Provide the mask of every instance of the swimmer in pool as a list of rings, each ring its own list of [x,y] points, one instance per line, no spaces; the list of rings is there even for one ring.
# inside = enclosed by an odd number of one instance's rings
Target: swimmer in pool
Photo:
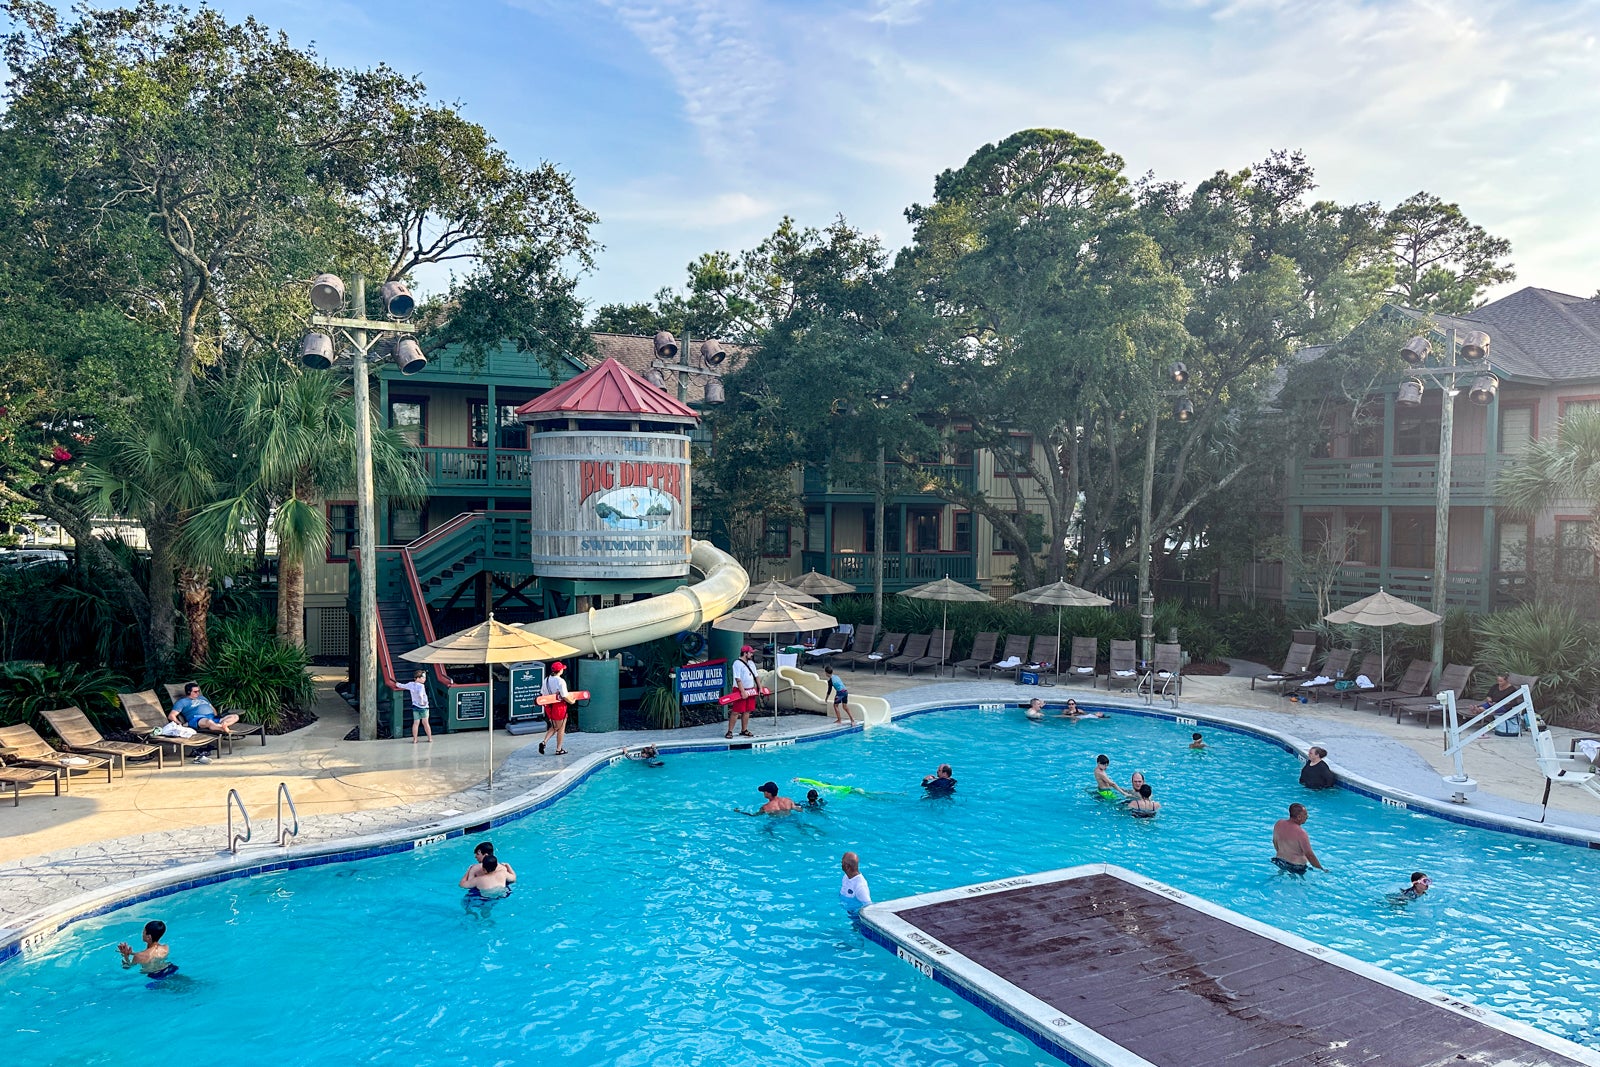
[[[1310,818],[1303,804],[1295,803],[1289,806],[1288,817],[1274,824],[1272,838],[1275,854],[1272,861],[1279,869],[1292,874],[1303,875],[1312,867],[1321,870],[1325,870],[1312,849],[1304,824]]]
[[[779,788],[775,782],[769,781],[758,787],[764,798],[764,803],[755,811],[745,811],[737,807],[733,810],[750,816],[787,814],[799,809],[792,799],[779,795]]]
[[[117,951],[122,955],[122,965],[125,969],[137,965],[148,979],[164,979],[177,972],[177,966],[169,962],[169,946],[161,942],[167,928],[162,921],[153,920],[145,924],[141,935],[145,948],[136,952],[127,942],[117,944]]]
[[[474,874],[470,871],[459,881],[459,887],[468,890],[463,906],[470,910],[480,902],[502,899],[509,895],[512,879],[506,866],[499,863],[491,851],[482,857],[479,873]]]
[[[468,868],[463,877],[463,884],[465,879],[477,876],[484,873],[483,861],[486,856],[495,856],[494,846],[491,841],[486,840],[479,843],[474,850],[475,863]],[[513,885],[517,879],[517,875],[511,865],[497,859],[497,865],[499,870],[504,872],[507,886]]]
[[[640,761],[651,767],[660,767],[664,765],[658,754],[658,748],[652,744],[648,744],[636,749],[624,748],[621,754],[624,759],[632,761]]]
[[[1096,756],[1096,762],[1094,774],[1095,784],[1094,790],[1100,798],[1111,800],[1118,799],[1126,795],[1126,791],[1119,785],[1112,780],[1108,772],[1110,760],[1104,753]]]
[[[1390,896],[1395,903],[1404,903],[1419,899],[1427,893],[1431,885],[1431,881],[1425,872],[1418,871],[1412,873],[1410,877],[1410,886]]]
[[[1031,720],[1039,721],[1045,717],[1043,712],[1044,702],[1042,698],[1034,697],[1025,708],[1025,716]]]
[[[927,797],[952,797],[956,786],[956,782],[951,765],[942,763],[937,769],[935,774],[926,776],[921,783]]]
[[[826,801],[822,798],[817,789],[813,788],[808,790],[804,807],[808,810],[818,811],[826,808]]]
[[[1139,797],[1141,788],[1146,784],[1146,778],[1141,771],[1136,771],[1131,775],[1129,788],[1125,791],[1125,803],[1130,803]]]
[[[1162,805],[1152,799],[1152,787],[1146,783],[1139,785],[1135,796],[1126,803],[1129,814],[1137,818],[1153,818],[1159,811]]]
[[[1073,721],[1089,718],[1103,719],[1107,717],[1105,713],[1099,712],[1084,712],[1077,704],[1074,698],[1068,698],[1060,716]]]
[[[1195,731],[1192,735],[1192,742],[1188,747],[1192,750],[1202,750],[1207,747],[1202,734]]]

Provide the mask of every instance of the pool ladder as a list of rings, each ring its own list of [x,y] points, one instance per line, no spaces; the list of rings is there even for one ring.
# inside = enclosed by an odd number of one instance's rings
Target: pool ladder
[[[249,815],[236,788],[230,789],[227,796],[227,834],[230,853],[237,855],[240,845],[250,841],[253,833]],[[287,847],[289,838],[297,836],[299,832],[298,814],[285,782],[280,782],[277,794],[277,826],[276,839],[279,847]],[[242,835],[234,832],[234,813],[236,809],[244,827]],[[292,822],[286,828],[283,815],[285,803],[287,804]]]

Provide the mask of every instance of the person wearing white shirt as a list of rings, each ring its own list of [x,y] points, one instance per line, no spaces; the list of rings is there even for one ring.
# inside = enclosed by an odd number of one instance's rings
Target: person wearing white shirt
[[[574,702],[564,678],[565,663],[555,662],[550,666],[550,671],[543,684],[542,695],[559,697],[557,701],[544,707],[548,730],[538,744],[538,751],[542,756],[546,751],[546,744],[554,737],[556,744],[555,756],[567,754],[564,744],[569,709]]]
[[[859,858],[855,852],[847,852],[842,855],[841,866],[844,875],[839,892],[841,902],[847,910],[853,913],[862,907],[872,903],[868,883],[864,875],[860,873]]]
[[[428,691],[426,683],[426,672],[418,670],[411,682],[404,683],[401,687],[410,694],[413,707],[413,744],[419,743],[419,728],[427,733],[428,743],[432,741]]]
[[[759,690],[759,685],[752,662],[754,651],[752,646],[746,645],[741,648],[740,656],[734,663],[732,669],[732,682],[736,699],[729,703],[728,723],[725,737],[731,739],[734,735],[735,721],[739,722],[739,732],[741,737],[754,737],[749,728],[749,718],[755,707]]]

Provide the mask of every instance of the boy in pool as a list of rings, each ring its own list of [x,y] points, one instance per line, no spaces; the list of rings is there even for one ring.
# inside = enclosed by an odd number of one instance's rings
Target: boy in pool
[[[1111,800],[1118,799],[1126,795],[1126,791],[1119,785],[1112,780],[1108,772],[1110,761],[1108,756],[1100,753],[1096,758],[1094,774],[1095,785],[1094,789],[1100,798]]]
[[[491,841],[486,840],[476,845],[474,851],[475,863],[469,867],[463,877],[462,882],[464,886],[467,879],[482,875],[485,870],[483,863],[486,857],[495,857],[494,847]],[[500,861],[496,858],[497,868],[504,873],[507,886],[516,883],[517,876],[513,868],[507,863]]]
[[[622,751],[622,757],[627,760],[644,762],[648,767],[659,767],[664,765],[662,760],[658,758],[658,748],[652,744],[647,744],[636,750],[627,748]]]
[[[1204,750],[1207,746],[1203,739],[1203,735],[1199,732],[1192,733],[1192,742],[1188,747],[1192,750]]]
[[[1392,899],[1399,904],[1418,899],[1427,893],[1431,885],[1431,881],[1425,872],[1418,871],[1412,873],[1410,877],[1410,885],[1406,888],[1393,895]]]
[[[813,788],[808,790],[804,807],[808,810],[823,810],[826,806],[826,802],[821,796],[817,789]]]
[[[152,979],[164,979],[177,972],[177,965],[168,962],[169,947],[161,941],[166,931],[164,922],[153,920],[145,924],[141,936],[146,948],[136,951],[126,942],[118,943],[117,950],[122,955],[122,967],[127,968],[138,965],[146,977]]]
[[[469,910],[476,906],[482,907],[482,902],[501,899],[509,895],[511,886],[514,880],[506,866],[499,864],[492,852],[483,856],[478,872],[474,874],[471,870],[460,880],[459,887],[467,890],[467,895],[462,905]]]

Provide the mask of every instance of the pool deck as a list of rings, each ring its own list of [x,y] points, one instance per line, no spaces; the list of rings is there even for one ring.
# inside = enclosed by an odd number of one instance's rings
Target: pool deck
[[[1331,1067],[1443,1067],[1473,1063],[1501,1067],[1563,1067],[1600,1064],[1600,1055],[1120,868],[1098,863],[869,905],[861,915],[865,933],[928,977],[954,990],[1068,1063],[1115,1067],[1280,1067],[1315,1063]]]
[[[508,812],[554,795],[624,745],[725,746],[719,725],[671,732],[569,733],[567,757],[537,754],[538,735],[495,738],[496,779],[492,792],[485,783],[487,738],[480,732],[437,737],[434,743],[342,741],[355,715],[331,690],[331,675],[319,678],[319,723],[295,734],[270,738],[265,748],[251,743],[205,767],[189,764],[160,771],[136,765],[110,785],[81,779],[60,799],[36,789],[24,793],[20,808],[0,802],[0,946],[43,915],[133,880],[155,881],[188,864],[214,869],[322,848],[350,839],[404,838],[487,821],[486,812]],[[1301,705],[1250,689],[1247,675],[1188,679],[1177,711],[1160,702],[1147,710],[1139,697],[1081,686],[1019,687],[1007,681],[889,677],[863,670],[844,674],[853,692],[888,697],[897,715],[950,703],[1015,705],[1036,694],[1056,704],[1069,696],[1100,705],[1195,717],[1203,730],[1230,724],[1269,733],[1298,750],[1317,743],[1329,749],[1331,765],[1346,779],[1426,803],[1443,803],[1441,731],[1332,703]],[[1535,831],[1542,783],[1525,740],[1490,738],[1472,747],[1466,765],[1481,787],[1462,811]],[[1557,789],[1546,827],[1600,837],[1600,802],[1579,790]],[[824,716],[757,717],[751,726],[761,742],[835,733]],[[237,788],[254,822],[254,837],[234,859],[226,852],[226,796]],[[273,843],[275,798],[278,782],[286,781],[299,809],[301,833],[285,851]],[[1208,733],[1212,744],[1226,744],[1226,734]]]

